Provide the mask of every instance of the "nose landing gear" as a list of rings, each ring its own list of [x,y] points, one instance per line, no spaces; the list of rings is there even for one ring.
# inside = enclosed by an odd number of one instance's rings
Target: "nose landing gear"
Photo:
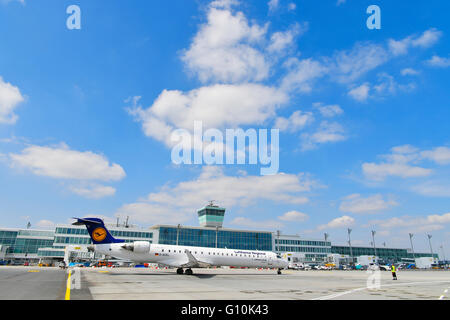
[[[278,269],[277,274],[280,275],[282,274],[281,269]]]

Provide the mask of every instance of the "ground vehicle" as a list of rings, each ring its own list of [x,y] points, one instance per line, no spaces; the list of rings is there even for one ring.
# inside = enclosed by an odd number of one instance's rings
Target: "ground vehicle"
[[[318,270],[331,270],[332,268],[328,266],[324,265],[320,265],[319,267],[318,265]]]
[[[288,269],[299,270],[303,270],[304,268],[303,264],[293,263],[289,265]]]

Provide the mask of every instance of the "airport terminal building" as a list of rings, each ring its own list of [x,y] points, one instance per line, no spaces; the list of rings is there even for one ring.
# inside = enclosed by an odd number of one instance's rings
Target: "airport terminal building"
[[[349,256],[352,255],[353,257],[364,256],[376,256],[385,261],[404,261],[409,260],[414,261],[415,258],[428,257],[433,257],[437,259],[439,258],[438,254],[433,253],[433,255],[430,253],[413,253],[410,249],[378,247],[375,248],[371,247],[356,247],[352,246],[351,248],[348,246],[332,246],[332,253]]]
[[[331,254],[338,254],[347,255],[351,253],[349,247],[341,246],[334,246],[328,241],[313,239],[306,239],[297,235],[285,235],[278,231],[257,231],[223,228],[224,215],[226,210],[211,203],[197,211],[200,227],[191,227],[179,225],[157,225],[147,229],[141,229],[127,225],[107,225],[112,235],[127,242],[142,241],[158,244],[163,244],[249,250],[272,251],[282,254],[295,255],[301,263],[322,263]],[[98,260],[105,257],[96,256],[87,250],[91,240],[85,226],[57,225],[54,230],[8,229],[0,229],[0,261],[14,261],[18,263],[28,262],[43,262],[50,263],[63,260],[75,261]],[[386,257],[393,258],[399,261],[412,255],[405,249],[377,248],[377,253],[382,258]],[[375,249],[371,248],[352,247],[353,256],[364,255],[368,254],[373,255]],[[430,256],[430,254],[416,253],[414,257]]]

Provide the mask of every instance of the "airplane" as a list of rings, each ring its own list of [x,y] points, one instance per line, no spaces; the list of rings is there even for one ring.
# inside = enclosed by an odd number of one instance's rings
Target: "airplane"
[[[110,233],[105,226],[103,220],[96,218],[73,218],[77,220],[73,225],[85,225],[94,245],[92,249],[96,252],[113,257],[140,263],[154,263],[177,268],[177,274],[193,275],[192,268],[206,268],[216,266],[227,266],[257,268],[278,268],[277,274],[281,274],[281,270],[288,268],[288,262],[279,255],[273,252],[267,251],[198,247],[174,245],[152,244],[147,241],[135,241],[131,243],[127,243],[123,240],[115,239]]]

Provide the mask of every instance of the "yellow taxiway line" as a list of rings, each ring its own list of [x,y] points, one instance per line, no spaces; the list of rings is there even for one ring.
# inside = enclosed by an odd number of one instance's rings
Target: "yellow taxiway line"
[[[67,282],[67,286],[66,291],[65,300],[70,300],[71,286],[71,274],[72,270],[69,270]]]

